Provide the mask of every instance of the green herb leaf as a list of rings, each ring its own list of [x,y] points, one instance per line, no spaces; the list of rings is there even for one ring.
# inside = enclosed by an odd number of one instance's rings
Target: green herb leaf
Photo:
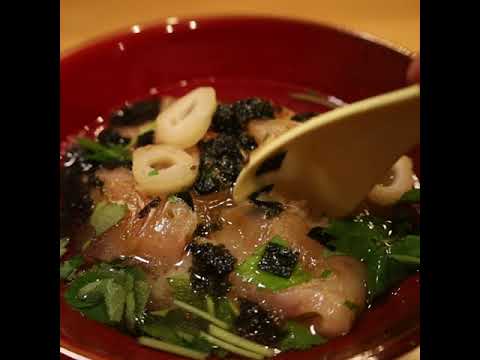
[[[256,284],[260,288],[267,288],[273,291],[279,291],[308,281],[312,278],[311,274],[304,271],[298,263],[289,279],[285,278],[257,269],[267,245],[265,244],[257,249],[251,256],[245,259],[246,260],[235,269],[236,273],[245,281]],[[283,246],[287,246],[288,243],[279,236],[274,236],[270,242],[276,244]]]
[[[125,303],[125,315],[124,313],[125,322],[126,326],[129,331],[133,333],[135,330],[136,323],[135,308],[136,303],[135,302],[135,296],[133,291],[131,291],[127,293]]]
[[[148,174],[148,176],[155,176],[159,174],[159,171],[156,169],[151,170]]]
[[[405,256],[418,259],[418,264],[420,261],[420,236],[413,235],[409,235],[402,238],[398,240],[393,243],[390,249],[390,257],[394,257]]]
[[[409,204],[415,203],[419,203],[420,201],[420,189],[413,189],[409,191],[403,194],[404,195],[400,198],[399,203],[411,203]]]
[[[225,298],[220,298],[219,300],[218,298],[215,314],[216,317],[226,323],[232,326],[236,317],[232,310],[232,307],[229,299]]]
[[[60,279],[63,279],[72,280],[73,277],[76,270],[84,263],[84,259],[81,255],[77,255],[75,256],[74,256],[68,260],[64,261],[60,266]]]
[[[70,240],[68,237],[64,237],[60,239],[60,258],[62,258],[64,254],[65,254],[67,250],[67,246]]]
[[[206,307],[205,297],[198,294],[193,291],[191,287],[190,280],[187,274],[181,274],[176,276],[168,278],[168,282],[173,291],[175,299],[179,300],[195,307],[202,310],[207,310]]]
[[[93,213],[90,219],[90,223],[95,229],[96,235],[98,236],[102,234],[113,226],[117,224],[125,215],[127,211],[127,207],[123,205],[105,202],[100,202],[95,208]]]
[[[138,319],[143,319],[146,306],[150,295],[151,289],[150,285],[145,281],[139,280],[135,282],[134,287],[135,309],[135,314]]]
[[[398,239],[389,237],[390,225],[386,224],[384,220],[368,216],[361,218],[346,220],[334,220],[325,231],[334,238],[328,243],[336,248],[336,251],[356,258],[364,262],[367,268],[367,284],[369,299],[370,302],[376,297],[386,291],[397,282],[407,276],[412,269],[410,265],[403,264],[391,258],[391,254],[396,255],[412,255],[406,249],[415,248],[416,240],[409,237],[407,240]]]
[[[353,311],[357,311],[359,309],[359,305],[348,300],[345,300],[344,305],[348,308]]]
[[[106,146],[99,143],[93,140],[85,138],[78,138],[77,143],[87,152],[86,159],[96,161],[100,163],[113,163],[111,162],[123,163],[131,161],[131,154],[127,147],[119,145]]]
[[[126,292],[124,288],[119,284],[115,283],[113,279],[107,279],[104,292],[104,298],[107,311],[110,321],[115,322],[120,322],[122,318],[124,313],[124,309],[126,298]]]
[[[325,279],[331,276],[332,272],[333,274],[332,270],[328,269],[326,269],[320,274],[320,278]]]
[[[319,335],[313,334],[310,331],[305,325],[298,323],[294,321],[287,321],[286,328],[287,333],[285,337],[281,340],[280,344],[280,348],[282,351],[295,350],[305,350],[310,348],[314,346],[323,344],[327,342],[327,340]]]

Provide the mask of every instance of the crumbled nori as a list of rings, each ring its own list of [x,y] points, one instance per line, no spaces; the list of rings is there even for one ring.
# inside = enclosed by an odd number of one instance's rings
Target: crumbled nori
[[[269,158],[262,163],[256,171],[255,175],[258,176],[262,175],[266,173],[278,170],[281,166],[284,159],[287,153],[286,151],[277,154]]]
[[[193,234],[193,238],[200,237],[207,237],[213,232],[221,230],[222,226],[221,223],[217,222],[210,222],[206,223],[202,223],[198,224]]]
[[[239,147],[236,136],[221,134],[219,136],[207,141],[203,141],[199,143],[200,155],[200,161],[199,176],[194,185],[195,190],[200,194],[206,194],[227,189],[232,186],[239,174],[244,164],[244,160]]]
[[[231,288],[231,284],[228,277],[233,270],[236,263],[236,258],[226,249],[224,245],[214,245],[210,243],[197,243],[195,241],[189,244],[188,249],[191,253],[192,257],[192,265],[190,269],[190,279],[193,290],[208,294],[217,297],[226,295]]]
[[[258,266],[259,269],[284,278],[290,278],[297,264],[299,256],[298,252],[278,244],[272,243],[268,243],[263,254]]]
[[[188,192],[180,192],[175,194],[174,195],[174,196],[181,199],[190,207],[193,212],[194,210],[194,206],[193,199],[190,193]]]
[[[271,103],[265,100],[258,98],[249,98],[251,99],[240,100],[234,103],[232,108],[234,115],[243,128],[244,128],[249,120],[262,118],[265,119],[274,119],[274,109]]]
[[[257,144],[254,138],[247,133],[246,132],[242,132],[239,136],[239,143],[242,149],[249,151],[251,151],[257,148]]]
[[[325,228],[319,227],[318,226],[310,229],[310,230],[307,234],[307,236],[319,242],[324,246],[328,248],[330,250],[335,252],[336,248],[331,242],[335,238],[326,232],[325,233]]]
[[[291,120],[299,122],[305,122],[314,117],[320,114],[317,112],[305,112],[303,113],[298,113],[294,115],[291,119]]]
[[[63,166],[60,170],[61,192],[61,220],[65,222],[61,225],[64,229],[68,229],[72,224],[83,224],[88,220],[93,210],[93,201],[90,196],[90,190],[92,186],[92,176],[98,167],[98,164],[85,159],[85,153],[83,149],[77,146],[73,146],[65,153]]]
[[[257,191],[251,194],[249,197],[250,200],[254,200],[258,198],[262,193],[268,193],[272,191],[274,187],[274,184],[270,184],[263,187]]]
[[[237,120],[234,114],[233,110],[233,106],[230,104],[219,104],[212,118],[212,130],[222,133],[235,134],[242,130],[241,124]]]
[[[239,335],[249,340],[268,346],[276,346],[284,335],[284,333],[279,325],[278,320],[259,305],[245,299],[240,299],[240,314],[236,319],[234,324],[235,332]]]
[[[255,119],[274,119],[274,108],[270,102],[259,98],[251,98],[237,101],[232,104],[222,104],[218,105],[216,110],[212,119],[212,130],[222,133],[231,134],[237,134],[243,131],[246,127],[249,121]]]
[[[117,145],[126,145],[129,143],[130,139],[128,138],[122,137],[118,132],[111,128],[106,128],[100,132],[97,138],[99,143],[106,146]]]
[[[284,206],[280,202],[274,201],[259,200],[258,198],[262,193],[266,193],[271,192],[274,186],[273,184],[270,184],[253,193],[249,196],[249,200],[255,205],[260,208],[265,212],[266,218],[271,218],[277,216],[284,210]]]
[[[136,147],[140,147],[155,143],[154,142],[154,131],[153,130],[146,132],[139,136],[138,135]]]
[[[159,206],[161,202],[161,200],[159,197],[155,197],[154,199],[150,201],[147,205],[139,211],[138,216],[140,219],[145,217],[150,213],[151,209],[152,209]]]
[[[153,98],[136,102],[132,104],[128,103],[122,108],[119,110],[114,112],[110,117],[110,124],[113,126],[130,126],[139,125],[149,120],[156,118],[160,111],[160,102],[158,98]]]

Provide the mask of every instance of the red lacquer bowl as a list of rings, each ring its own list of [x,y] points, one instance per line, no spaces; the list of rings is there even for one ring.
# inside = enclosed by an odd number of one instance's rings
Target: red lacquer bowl
[[[252,96],[265,97],[298,111],[326,111],[321,106],[292,99],[289,93],[312,89],[332,95],[346,102],[352,102],[405,86],[405,73],[411,57],[409,52],[368,37],[322,25],[281,19],[250,17],[231,18],[171,19],[154,26],[133,26],[128,31],[106,38],[63,56],[61,62],[61,141],[83,130],[90,132],[99,127],[112,110],[122,105],[124,101],[138,99],[153,94],[178,96],[199,85],[210,85],[216,87],[218,99],[226,101]],[[420,276],[415,275],[405,281],[364,313],[348,335],[334,339],[327,344],[302,353],[286,353],[278,356],[278,360],[295,359],[310,360],[327,359],[364,358],[389,359],[405,353],[419,344],[420,314]],[[134,339],[83,317],[63,302],[63,288],[60,292],[61,338],[61,351],[75,358],[126,360],[159,359],[177,359],[172,355],[138,346]],[[419,174],[419,148],[412,153]]]

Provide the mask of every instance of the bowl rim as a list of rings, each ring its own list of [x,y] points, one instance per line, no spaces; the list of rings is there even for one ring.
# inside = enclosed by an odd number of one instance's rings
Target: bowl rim
[[[378,45],[413,59],[417,52],[381,37],[364,31],[354,30],[349,27],[322,21],[317,21],[287,16],[259,15],[227,15],[218,14],[210,16],[195,16],[191,15],[164,17],[156,20],[124,26],[116,30],[108,32],[104,35],[96,36],[80,42],[78,44],[60,51],[60,69],[62,64],[80,55],[85,51],[101,45],[106,44],[133,34],[132,27],[137,25],[141,30],[141,32],[153,30],[167,25],[175,19],[171,25],[183,25],[191,21],[197,21],[209,26],[214,26],[218,23],[231,20],[236,21],[256,21],[267,20],[294,25],[303,25],[326,28],[326,29],[363,40],[375,45]],[[109,360],[107,358],[75,345],[66,339],[64,336],[60,335],[60,353],[76,360]],[[418,346],[405,352],[397,359],[403,359],[404,356],[415,355],[420,351],[420,344]]]
[[[412,58],[418,53],[405,46],[365,31],[355,30],[347,26],[332,23],[324,21],[318,21],[286,16],[260,15],[223,15],[222,14],[209,16],[193,16],[189,15],[183,16],[175,16],[159,18],[156,20],[132,24],[128,26],[122,26],[112,31],[81,41],[77,44],[60,51],[60,63],[61,63],[81,53],[85,50],[102,44],[110,42],[118,38],[122,38],[133,33],[132,27],[137,26],[141,29],[141,32],[155,29],[167,25],[179,25],[188,23],[190,21],[198,21],[208,25],[214,25],[217,23],[230,20],[242,21],[261,20],[269,20],[278,22],[289,23],[293,25],[305,25],[326,28],[335,32],[359,38],[363,40],[389,49],[408,57]]]

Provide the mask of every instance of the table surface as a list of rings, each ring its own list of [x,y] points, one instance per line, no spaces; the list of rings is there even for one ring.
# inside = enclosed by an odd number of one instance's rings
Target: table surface
[[[231,1],[207,0],[178,0],[169,2],[158,0],[61,0],[61,27],[60,48],[61,52],[80,46],[85,42],[110,32],[120,30],[133,25],[153,22],[174,16],[182,18],[192,18],[196,16],[217,15],[239,15],[247,14],[283,16],[316,21],[332,24],[358,31],[369,33],[417,52],[420,46],[420,4],[419,0],[355,0],[253,0]],[[401,360],[419,359],[419,347]]]
[[[61,38],[60,43],[61,51],[79,46],[84,42],[101,35],[137,24],[153,22],[172,16],[183,18],[210,15],[227,15],[250,14],[285,16],[323,22],[342,26],[350,29],[369,33],[415,51],[419,50],[420,38],[420,9],[419,0],[390,0],[386,2],[382,0],[246,0],[239,1],[199,0],[177,0],[173,1],[151,0],[61,0]]]

